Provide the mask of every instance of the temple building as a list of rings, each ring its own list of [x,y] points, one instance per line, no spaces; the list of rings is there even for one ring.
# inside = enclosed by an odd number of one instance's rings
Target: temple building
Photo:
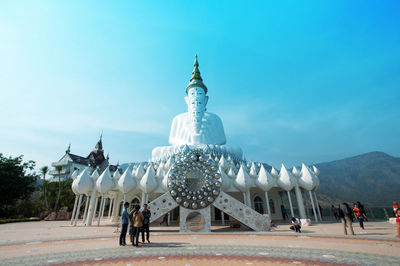
[[[321,218],[316,191],[319,185],[318,170],[315,166],[302,165],[288,168],[283,164],[277,169],[262,162],[251,162],[244,159],[242,149],[238,147],[227,145],[222,119],[215,114],[208,112],[206,108],[209,99],[208,90],[200,74],[198,61],[196,55],[193,72],[184,97],[188,107],[187,112],[177,115],[172,122],[168,146],[155,147],[152,151],[152,159],[147,163],[132,163],[121,172],[114,170],[103,157],[101,139],[92,152],[87,157],[71,156],[68,150],[58,165],[64,164],[66,171],[76,170],[72,187],[76,196],[73,217],[70,224],[76,224],[82,217],[82,223],[88,226],[97,220],[97,226],[102,222],[119,222],[123,201],[142,205],[147,202],[152,213],[151,223],[167,213],[170,220],[179,220],[181,231],[210,231],[211,223],[227,224],[233,222],[238,222],[256,231],[268,231],[271,220],[283,220],[283,206],[289,215],[299,217],[304,225],[311,225],[311,217],[317,223]],[[201,228],[194,227],[187,223],[193,215],[197,215],[203,222]],[[77,163],[78,158],[83,163]],[[84,198],[85,204],[81,206]]]
[[[53,162],[51,165],[54,169],[51,170],[50,173],[54,178],[58,180],[58,178],[65,179],[76,177],[77,173],[83,171],[86,167],[90,167],[92,169],[97,169],[102,172],[108,167],[110,167],[110,171],[114,172],[118,169],[118,165],[109,165],[109,156],[105,157],[104,153],[102,141],[102,135],[101,135],[93,150],[85,157],[77,155],[71,153],[71,145],[69,145],[63,156],[57,162]],[[58,165],[60,167],[59,172],[57,169]]]

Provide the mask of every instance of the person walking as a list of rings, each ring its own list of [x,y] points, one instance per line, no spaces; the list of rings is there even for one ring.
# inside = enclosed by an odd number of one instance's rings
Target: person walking
[[[160,226],[165,222],[168,227],[168,213],[166,213],[163,217],[163,219],[161,223],[160,222]]]
[[[392,205],[393,211],[393,213],[396,218],[397,210],[400,209],[400,207],[397,201],[393,201],[393,207]]]
[[[286,221],[286,218],[289,218],[287,212],[286,207],[285,209],[284,205],[282,205],[280,206],[283,220]]]
[[[335,219],[335,220],[339,220],[338,212],[338,208],[337,208],[333,205],[331,205],[331,211]]]
[[[368,219],[366,215],[366,212],[364,206],[359,202],[361,201],[357,201],[357,205],[360,211],[362,216],[363,216],[365,221],[368,221]]]
[[[143,221],[144,219],[143,215],[140,211],[140,206],[136,205],[134,211],[132,215],[132,223],[133,227],[132,234],[132,246],[136,246],[136,247],[140,246],[138,244],[139,234],[143,225]],[[136,245],[135,242],[135,238],[136,240]]]
[[[142,231],[141,229],[142,235],[142,243],[145,243],[145,231],[146,233],[146,238],[148,243],[150,243],[149,238],[149,228],[151,213],[148,209],[148,205],[146,204],[144,204],[142,214],[144,218],[143,222]]]
[[[357,219],[359,223],[361,230],[364,230],[364,217],[362,213],[361,209],[358,204],[354,204],[353,209],[354,215]]]
[[[397,237],[400,238],[400,208],[397,208],[396,212],[396,216],[397,232]]]
[[[355,235],[352,226],[352,211],[348,204],[347,203],[343,203],[339,205],[339,216],[341,220],[343,227],[345,236],[347,233],[346,226],[348,226],[350,231],[351,236],[352,235]]]
[[[124,209],[121,216],[121,231],[120,235],[119,244],[121,246],[125,246],[126,244],[126,238],[127,230],[129,223],[129,216],[128,212],[129,204],[130,203],[126,202],[124,204]]]

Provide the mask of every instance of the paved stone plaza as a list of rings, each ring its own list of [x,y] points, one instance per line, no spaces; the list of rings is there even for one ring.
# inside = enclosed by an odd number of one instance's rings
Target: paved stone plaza
[[[390,265],[397,264],[400,257],[400,241],[395,238],[393,226],[386,222],[367,222],[365,232],[361,233],[357,224],[353,225],[357,236],[342,236],[341,223],[325,223],[303,228],[303,234],[293,233],[288,229],[289,225],[279,225],[276,231],[261,233],[256,233],[252,231],[238,230],[233,231],[227,227],[212,225],[212,234],[180,234],[178,226],[162,227],[152,227],[151,244],[145,244],[141,247],[137,248],[129,246],[119,247],[116,227],[112,225],[97,227],[70,226],[68,221],[58,221],[56,222],[43,222],[15,223],[0,225],[0,265],[65,264],[80,265],[84,264],[93,265],[232,265],[267,265],[298,264],[331,265],[339,263],[343,264]]]

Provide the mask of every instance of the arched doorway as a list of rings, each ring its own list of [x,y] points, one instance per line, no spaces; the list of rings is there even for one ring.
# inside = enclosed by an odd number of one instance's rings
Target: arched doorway
[[[130,209],[132,209],[135,207],[133,206],[139,205],[140,207],[140,200],[139,199],[135,197],[136,198],[133,198],[130,204]]]
[[[257,195],[254,199],[254,207],[255,211],[256,211],[261,214],[265,213],[264,212],[263,207],[264,204],[262,198],[258,196]]]
[[[273,214],[275,214],[275,206],[274,201],[271,197],[271,199],[269,199],[269,203],[272,215]]]

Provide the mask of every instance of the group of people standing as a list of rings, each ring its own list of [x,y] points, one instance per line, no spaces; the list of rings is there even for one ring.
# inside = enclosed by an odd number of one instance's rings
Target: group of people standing
[[[146,235],[146,239],[149,244],[150,242],[149,238],[150,234],[149,228],[151,213],[148,209],[147,203],[143,205],[143,209],[141,212],[139,205],[134,206],[133,210],[129,214],[128,211],[130,203],[125,201],[124,205],[124,209],[122,213],[121,220],[121,231],[119,243],[121,247],[126,245],[126,236],[128,229],[129,225],[129,232],[130,238],[132,245],[138,247],[139,245],[139,237],[140,231],[142,234],[142,243],[145,243],[145,233]]]
[[[352,225],[354,218],[356,218],[359,223],[361,230],[364,230],[364,221],[368,221],[366,214],[364,206],[358,201],[358,202],[353,204],[353,208],[351,208],[348,204],[344,202],[340,204],[338,208],[337,208],[333,205],[331,206],[331,210],[336,220],[340,219],[343,225],[344,233],[346,236],[347,234],[347,227],[349,230],[351,235],[355,235]]]

